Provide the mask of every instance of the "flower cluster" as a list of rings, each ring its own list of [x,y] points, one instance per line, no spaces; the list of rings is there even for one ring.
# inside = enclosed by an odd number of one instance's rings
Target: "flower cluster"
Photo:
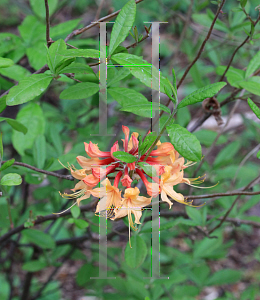
[[[175,191],[173,187],[181,183],[185,183],[191,185],[191,179],[184,178],[184,169],[191,165],[191,161],[184,165],[184,158],[180,156],[171,143],[167,142],[161,143],[159,140],[156,145],[157,149],[150,151],[151,143],[144,144],[146,140],[142,143],[140,138],[138,141],[138,133],[135,132],[130,135],[129,127],[121,126],[125,137],[123,143],[124,153],[134,158],[134,162],[127,162],[119,158],[117,154],[119,150],[118,141],[114,143],[110,151],[106,152],[100,151],[97,145],[90,142],[85,144],[85,150],[90,158],[78,156],[77,160],[82,169],[78,170],[73,166],[69,166],[72,176],[80,181],[75,186],[72,190],[74,194],[60,194],[65,198],[73,198],[78,200],[72,205],[79,204],[83,200],[88,198],[92,195],[100,199],[96,209],[96,213],[104,213],[104,206],[107,218],[114,220],[128,215],[129,225],[135,230],[134,222],[139,225],[142,212],[142,208],[150,204],[152,198],[157,197],[160,193],[162,201],[167,202],[170,209],[172,205],[171,199],[186,205],[192,205],[192,202],[187,202],[182,194]],[[133,187],[132,184],[135,179],[142,180],[146,188],[149,197],[140,196],[140,191],[137,187]],[[118,188],[120,182],[125,189],[122,197],[122,191]],[[113,185],[107,176],[111,173],[114,179]],[[100,182],[103,187],[96,187]],[[102,209],[100,203],[105,204]],[[133,223],[132,213],[135,218]]]

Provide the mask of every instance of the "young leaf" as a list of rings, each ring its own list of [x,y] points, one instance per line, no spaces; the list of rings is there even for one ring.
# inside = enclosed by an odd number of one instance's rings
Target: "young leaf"
[[[34,159],[38,168],[41,169],[43,168],[45,163],[46,157],[46,143],[45,136],[42,134],[37,136],[34,145],[34,150],[33,155],[34,153]]]
[[[127,265],[131,268],[136,269],[140,266],[141,266],[145,259],[147,255],[147,247],[144,241],[140,236],[136,235],[135,235],[131,237],[131,247],[133,248],[130,248],[129,241],[127,244],[125,250],[125,258]]]
[[[81,99],[85,99],[95,94],[99,91],[99,85],[95,83],[89,82],[85,82],[87,83],[79,83],[70,87],[62,92],[60,95],[60,98],[63,99],[74,100]]]
[[[197,162],[201,160],[202,154],[201,146],[197,138],[186,129],[177,124],[173,124],[169,126],[167,126],[167,131],[169,135],[170,139],[171,142],[176,150],[185,158],[189,160]]]
[[[89,223],[84,220],[80,219],[74,219],[74,223],[78,228],[83,229],[88,227],[89,225]],[[76,207],[75,205],[74,207]]]
[[[130,154],[123,151],[115,151],[117,152],[113,152],[113,156],[122,161],[128,163],[132,163],[136,161],[138,159],[135,156]]]
[[[95,74],[91,67],[88,66],[88,65],[81,63],[76,63],[74,62],[60,70],[59,72],[62,73],[66,73],[83,74]],[[73,57],[72,59],[74,59]]]
[[[5,170],[9,167],[12,166],[15,161],[15,159],[12,159],[7,161],[1,166],[0,171],[4,171]]]
[[[29,103],[20,110],[17,115],[16,121],[20,122],[26,127],[28,131],[27,131],[26,135],[16,131],[13,131],[12,138],[13,145],[14,147],[20,155],[24,155],[24,150],[32,147],[37,136],[44,133],[45,125],[45,121],[41,107],[35,103]]]
[[[0,57],[0,68],[6,68],[12,66],[14,63],[11,59]]]
[[[29,101],[34,99],[36,97],[43,93],[47,88],[52,80],[52,76],[45,74],[34,74],[29,77],[22,80],[20,82],[18,85],[13,87],[10,91],[8,95],[7,94],[6,104],[10,106],[21,104]]]
[[[43,269],[47,266],[47,263],[39,260],[31,260],[31,261],[24,263],[22,267],[22,270],[30,272],[35,272],[39,271]]]
[[[135,55],[123,53],[117,53],[119,54],[115,54],[110,58],[113,60],[120,65],[121,65],[129,69],[133,76],[137,78],[144,84],[150,88],[151,88],[151,79],[153,80],[153,84],[152,89],[159,91],[159,88],[162,93],[165,93],[164,89],[164,85],[168,85],[167,84],[166,78],[161,75],[161,72],[160,75],[160,81],[159,80],[159,70],[140,57]],[[159,87],[159,81],[160,85]]]
[[[91,49],[70,49],[63,51],[59,52],[59,56],[60,55],[65,58],[81,57],[90,58],[98,58],[100,57],[100,53],[99,50]]]
[[[2,131],[0,134],[0,162],[2,162],[3,158],[3,150],[2,135]]]
[[[260,151],[258,151],[257,155],[256,155],[259,160],[260,158]]]
[[[193,207],[185,206],[186,212],[188,214],[189,218],[196,222],[198,225],[202,225],[203,220],[202,217],[202,216],[199,210]]]
[[[27,229],[22,232],[22,235],[27,238],[28,241],[44,249],[51,249],[55,248],[55,242],[53,238],[50,235],[43,232],[39,230],[33,229]]]
[[[239,84],[241,87],[254,94],[260,96],[260,84],[256,82],[250,81],[251,82],[245,81],[241,82],[239,82]]]
[[[62,73],[67,73],[62,70],[64,69],[68,66],[75,61],[75,58],[71,58],[63,60],[56,65],[55,72],[56,75]]]
[[[130,73],[130,71],[126,68],[116,68],[109,67],[107,73],[107,87],[108,87],[114,84],[128,76]],[[117,70],[118,69],[120,70]]]
[[[249,105],[251,109],[258,118],[260,119],[260,110],[258,106],[249,98],[248,99],[248,105]]]
[[[51,44],[52,45],[48,48],[47,49],[47,58],[50,69],[54,74],[56,69],[56,68],[59,64],[61,62],[64,60],[64,59],[65,58],[58,53],[66,51],[67,47],[65,42],[61,39],[59,39],[59,40]]]
[[[240,4],[243,9],[246,5],[247,3],[247,0],[240,0]]]
[[[44,1],[32,0],[30,0],[30,4],[34,13],[39,17],[42,19],[45,19],[46,14],[45,10],[45,6]],[[48,0],[49,12],[50,17],[54,12],[56,9],[58,5],[58,0]]]
[[[124,111],[131,112],[138,115],[142,115],[148,117],[150,117],[155,114],[154,113],[153,111],[158,110],[162,110],[170,114],[171,114],[171,112],[169,108],[161,104],[160,105],[157,103],[149,102],[145,104],[138,104],[125,106],[119,110]]]
[[[121,106],[130,106],[134,104],[147,104],[149,103],[145,96],[138,92],[133,89],[117,87],[112,88],[111,86],[107,91]]]
[[[77,219],[79,217],[80,213],[81,212],[79,207],[76,205],[74,205],[70,210],[72,215],[74,219]]]
[[[111,56],[117,47],[125,40],[129,33],[134,22],[136,13],[136,4],[134,0],[131,0],[123,7],[117,17],[114,25],[112,30],[109,47],[109,55]]]
[[[218,82],[220,83],[215,83],[204,87],[197,90],[186,97],[179,103],[178,108],[178,109],[188,105],[194,104],[198,102],[200,102],[207,98],[213,97],[219,90],[223,88],[226,84],[225,82]]]
[[[143,170],[147,175],[151,177],[156,176],[157,173],[155,168],[151,165],[145,162],[139,162],[138,165],[140,165]]]
[[[20,185],[22,183],[22,179],[20,175],[15,173],[9,173],[5,175],[4,175],[1,180],[0,184],[3,185],[9,186]]]
[[[7,95],[6,95],[0,98],[0,113],[3,112],[3,111],[6,107],[6,101]]]
[[[173,79],[173,86],[175,90],[176,91],[177,91],[176,80],[176,75],[174,69],[172,69]]]
[[[13,119],[9,118],[4,118],[0,117],[0,122],[5,120],[14,130],[21,132],[24,134],[28,133],[27,132],[27,128],[24,125],[17,121]]]
[[[146,153],[154,142],[156,140],[157,136],[152,132],[148,134],[145,138],[142,144],[140,145],[139,146],[139,154],[142,155]]]
[[[211,286],[216,286],[221,285],[230,284],[234,283],[238,281],[242,278],[242,272],[239,270],[227,269],[223,269],[216,272],[209,277],[206,283],[206,285]]]

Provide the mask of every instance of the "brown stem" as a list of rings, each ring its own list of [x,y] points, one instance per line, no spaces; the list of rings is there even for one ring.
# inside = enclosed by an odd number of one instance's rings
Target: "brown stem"
[[[49,47],[51,45],[52,41],[50,37],[50,22],[49,9],[48,0],[44,0],[45,2],[46,18],[46,38],[47,46]]]
[[[24,163],[18,162],[14,162],[13,165],[15,165],[25,167],[33,170],[37,172],[42,173],[47,175],[56,177],[62,179],[64,179],[72,181],[74,180],[74,177],[70,175],[63,175],[53,172],[40,169],[39,169],[35,167]],[[3,163],[5,162],[7,161],[3,161]]]
[[[73,37],[83,33],[84,32],[98,25],[99,22],[103,22],[115,17],[116,16],[118,15],[121,10],[121,9],[111,14],[99,19],[93,23],[83,28],[75,30],[71,33],[65,38],[65,43]],[[137,4],[145,0],[137,0],[136,3]]]
[[[221,226],[225,221],[228,216],[234,207],[236,203],[237,203],[239,199],[240,201],[240,196],[238,196],[232,204],[228,211],[226,213],[217,226],[216,226],[211,230],[209,231],[209,235],[210,234],[220,227],[221,227]],[[244,188],[243,189],[244,192],[245,190],[250,188],[259,181],[260,177],[260,175],[252,181]]]
[[[189,72],[192,67],[200,57],[208,40],[209,39],[212,32],[214,26],[217,20],[219,14],[222,9],[223,5],[224,7],[225,0],[223,0],[220,5],[214,18],[211,25],[207,35],[200,48],[197,54],[197,55],[194,60],[193,60],[185,71],[177,86],[177,88],[179,88]]]

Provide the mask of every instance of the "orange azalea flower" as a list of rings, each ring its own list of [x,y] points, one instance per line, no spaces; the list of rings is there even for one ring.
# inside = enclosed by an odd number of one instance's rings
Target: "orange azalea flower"
[[[186,205],[190,205],[192,203],[188,202],[185,202],[184,196],[180,193],[175,192],[173,188],[173,186],[174,186],[187,180],[183,178],[183,171],[179,172],[175,172],[174,174],[171,174],[172,167],[170,166],[166,166],[165,169],[165,173],[161,175],[160,186],[162,201],[166,202],[169,204],[169,208],[171,208],[172,204],[172,203],[167,196],[167,195],[171,197],[174,200],[178,202]]]
[[[159,140],[156,145],[157,149],[151,151],[146,159],[149,149],[140,157],[139,154],[139,148],[138,133],[135,132],[130,135],[130,131],[128,127],[122,126],[125,138],[123,140],[123,151],[132,155],[136,158],[136,162],[128,163],[120,160],[112,154],[116,151],[121,151],[117,140],[109,151],[101,151],[98,147],[98,145],[91,142],[85,144],[85,150],[89,157],[78,156],[77,160],[82,169],[78,170],[73,166],[69,166],[72,176],[80,181],[75,185],[73,194],[61,194],[66,198],[78,199],[72,206],[79,203],[84,199],[88,199],[90,195],[101,198],[96,208],[96,213],[100,213],[101,217],[106,211],[106,217],[114,219],[122,218],[127,215],[129,222],[129,240],[130,238],[130,227],[135,229],[131,214],[134,214],[136,224],[140,224],[140,218],[142,214],[142,208],[151,203],[151,199],[161,194],[162,201],[167,202],[171,209],[172,203],[170,198],[180,203],[192,206],[191,202],[187,202],[182,194],[175,192],[174,188],[177,184],[184,183],[190,185],[195,179],[184,178],[184,169],[192,165],[192,161],[184,164],[184,160],[169,142],[161,143]],[[131,186],[135,179],[141,179],[146,187],[147,193],[151,198],[139,196],[140,192],[138,188]],[[145,158],[147,164],[153,166],[157,172],[151,178],[153,182],[148,181],[145,174],[149,174],[149,168],[143,167],[138,163],[144,161]],[[119,181],[125,189],[126,187],[123,200],[121,197],[121,192],[118,187]],[[115,177],[113,186],[107,176],[107,175],[113,173]],[[102,187],[98,188],[94,188],[101,181]]]
[[[96,209],[96,213],[100,212],[100,205],[103,212],[103,205],[105,201],[105,206],[107,210],[119,207],[122,205],[121,195],[121,191],[119,191],[118,187],[118,183],[122,174],[122,172],[121,171],[121,175],[119,171],[115,179],[114,185],[111,185],[111,184],[108,178],[106,178],[101,184],[104,186],[100,188],[96,188],[91,191],[91,193],[94,197],[101,198],[99,203],[97,205]]]
[[[134,224],[132,217],[132,213],[134,215],[136,224],[141,224],[140,220],[142,213],[141,208],[148,205],[151,203],[151,198],[147,198],[142,196],[139,196],[140,192],[138,188],[136,187],[134,188],[127,188],[125,191],[124,197],[123,199],[122,206],[115,209],[114,214],[115,212],[115,217],[111,219],[113,220],[127,216],[128,216],[129,228],[129,244],[130,242],[130,227],[135,230],[137,229],[134,225]]]

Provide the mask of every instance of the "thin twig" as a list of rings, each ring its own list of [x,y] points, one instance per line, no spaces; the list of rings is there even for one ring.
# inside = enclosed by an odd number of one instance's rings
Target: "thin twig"
[[[214,148],[218,140],[223,133],[224,131],[227,127],[238,106],[240,104],[240,100],[237,100],[229,115],[225,125],[223,126],[218,134],[214,140],[212,144],[205,155],[203,159],[198,166],[194,172],[193,177],[196,177],[197,174],[205,160]],[[243,89],[240,94],[240,96],[243,96],[245,89]]]
[[[189,72],[192,67],[200,57],[208,40],[209,39],[212,32],[214,26],[217,20],[219,14],[222,9],[225,2],[225,0],[223,0],[218,8],[217,12],[213,20],[207,35],[200,48],[198,52],[196,57],[195,58],[190,64],[185,71],[177,86],[177,88],[179,88]]]
[[[237,203],[241,196],[238,196],[234,201],[231,206],[226,213],[219,223],[219,224],[214,227],[214,228],[209,231],[209,235],[210,234],[220,227],[221,227],[221,226],[225,221],[230,213],[234,207],[236,203]],[[258,177],[253,180],[244,188],[243,187],[243,191],[244,191],[250,188],[258,182],[260,178],[260,174]]]
[[[57,220],[57,219],[71,215],[71,214],[70,210],[58,215],[54,214],[52,214],[44,216],[38,216],[35,222],[34,221],[34,225],[38,225],[47,221]],[[9,239],[13,235],[18,233],[25,229],[24,224],[21,225],[11,230],[5,234],[0,237],[0,244],[4,242]],[[92,203],[85,205],[80,207],[81,211],[91,211],[92,209]]]
[[[47,280],[46,281],[37,292],[32,298],[32,300],[36,300],[39,299],[43,291],[46,287],[52,280],[62,266],[63,263],[67,260],[68,260],[75,250],[75,247],[73,247],[66,255],[62,260],[60,265],[56,267],[55,268],[49,276]]]
[[[62,175],[54,172],[43,170],[27,164],[20,162],[14,162],[13,165],[21,166],[27,168],[31,169],[37,172],[42,173],[47,175],[56,177],[62,179],[64,179],[72,181],[74,180],[74,177],[71,175]],[[3,161],[2,163],[6,162],[7,161]]]
[[[185,36],[191,20],[192,9],[194,2],[194,0],[191,0],[188,10],[187,14],[187,18],[185,20],[184,26],[179,39],[175,50],[172,56],[172,57],[169,58],[170,61],[171,59],[173,63],[171,68],[169,68],[169,71],[171,71],[171,70],[174,66],[175,59],[177,58],[178,54],[179,51]]]
[[[256,153],[260,148],[260,144],[259,144],[249,152],[244,158],[239,165],[236,172],[234,177],[232,181],[232,186],[234,186],[238,173],[240,169],[250,157]]]
[[[52,41],[50,37],[50,22],[49,9],[48,0],[44,0],[45,2],[46,18],[46,38],[47,46],[49,47],[51,45]]]
[[[111,14],[99,19],[93,23],[83,28],[74,30],[73,32],[68,35],[65,39],[65,43],[66,42],[75,36],[76,36],[83,33],[84,32],[98,25],[98,23],[106,21],[113,18],[118,15],[121,10],[121,9]],[[136,3],[137,4],[145,0],[137,0]]]

